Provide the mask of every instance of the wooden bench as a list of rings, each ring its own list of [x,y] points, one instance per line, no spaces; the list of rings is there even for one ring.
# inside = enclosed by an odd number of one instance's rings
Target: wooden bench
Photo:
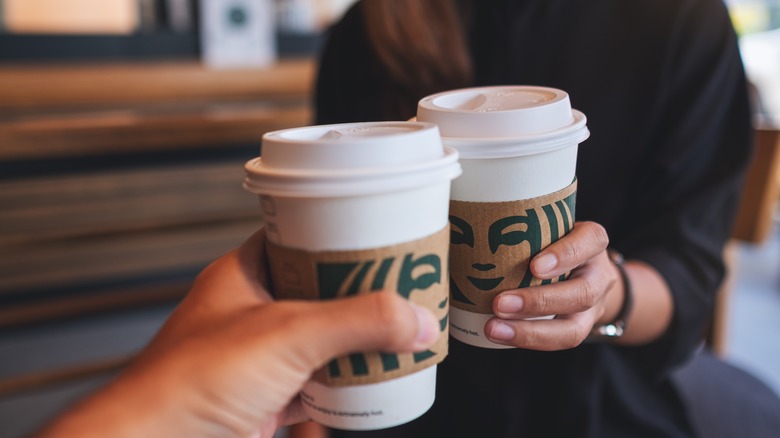
[[[179,298],[187,289],[193,273],[249,235],[261,222],[254,197],[242,189],[243,161],[258,154],[263,132],[311,123],[310,97],[315,65],[311,59],[287,59],[268,69],[208,70],[195,61],[155,63],[41,65],[0,66],[0,178],[0,328],[117,309]]]
[[[780,128],[768,123],[759,123],[755,132],[755,150],[744,183],[737,215],[732,233],[732,241],[727,245],[724,256],[727,262],[728,271],[726,279],[718,295],[713,320],[708,337],[708,343],[715,353],[722,357],[726,354],[728,341],[727,337],[729,314],[733,286],[732,281],[733,271],[738,268],[736,258],[736,243],[760,244],[765,242],[772,232],[780,198]]]

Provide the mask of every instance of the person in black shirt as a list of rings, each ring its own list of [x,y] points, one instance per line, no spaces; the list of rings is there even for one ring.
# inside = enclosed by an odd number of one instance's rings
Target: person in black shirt
[[[730,233],[743,175],[751,153],[751,125],[747,86],[735,36],[726,8],[720,0],[520,0],[372,0],[359,2],[331,29],[321,56],[316,89],[316,123],[406,119],[414,116],[418,99],[435,92],[471,86],[498,85],[541,85],[568,91],[573,105],[587,116],[591,137],[579,147],[577,221],[572,233],[541,253],[531,264],[536,276],[557,275],[574,266],[572,281],[502,293],[493,304],[498,316],[485,328],[495,341],[523,347],[511,350],[485,350],[450,340],[450,355],[440,366],[435,406],[417,421],[395,428],[368,433],[332,431],[333,436],[444,437],[683,437],[695,434],[670,376],[701,344],[713,310],[715,294],[724,276],[723,247]],[[624,337],[610,341],[587,336],[591,328],[615,320],[630,285],[633,301]],[[606,256],[607,235],[610,247],[626,256],[627,284]],[[501,306],[501,297],[523,297],[523,309]],[[554,313],[564,316],[552,321],[522,321],[522,317]],[[544,255],[556,255],[558,264],[545,273],[551,258]]]

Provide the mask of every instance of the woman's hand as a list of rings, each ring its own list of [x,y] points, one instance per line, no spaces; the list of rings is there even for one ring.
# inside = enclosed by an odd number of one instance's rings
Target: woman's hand
[[[571,275],[568,280],[545,285],[504,291],[493,300],[493,309],[496,317],[486,323],[485,332],[494,342],[535,350],[558,350],[576,347],[586,339],[597,322],[610,321],[617,313],[623,298],[623,292],[618,270],[609,259],[606,250],[609,240],[604,227],[592,222],[577,222],[571,232],[536,255],[529,266],[536,278],[553,279],[571,270]],[[555,319],[528,319],[546,315],[556,315]]]
[[[431,346],[439,335],[438,323],[430,312],[412,305],[394,293],[375,293],[331,302],[272,302],[267,290],[262,247],[263,233],[258,233],[240,248],[215,261],[200,274],[188,296],[175,311],[154,340],[119,378],[54,423],[42,436],[271,436],[279,425],[305,420],[297,394],[313,372],[335,356],[361,350],[386,351],[419,351]]]

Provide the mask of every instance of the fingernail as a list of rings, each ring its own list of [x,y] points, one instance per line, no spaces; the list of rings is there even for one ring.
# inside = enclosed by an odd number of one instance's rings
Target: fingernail
[[[490,338],[495,340],[502,341],[510,341],[515,337],[515,333],[514,328],[509,325],[499,322],[494,322],[491,327],[490,334]]]
[[[523,300],[521,297],[507,294],[500,297],[498,301],[497,306],[498,311],[505,313],[514,313],[518,312],[522,309],[523,305]]]
[[[412,303],[410,303],[415,312],[418,323],[418,331],[414,346],[416,348],[427,348],[435,342],[439,335],[438,324],[433,314],[428,310],[422,307]]]
[[[558,263],[558,259],[553,253],[547,253],[537,257],[533,261],[534,267],[538,274],[543,274],[548,272],[552,270],[556,267]]]

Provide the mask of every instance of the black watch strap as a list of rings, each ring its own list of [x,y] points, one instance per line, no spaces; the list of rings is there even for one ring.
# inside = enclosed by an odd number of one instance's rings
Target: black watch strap
[[[633,307],[633,293],[630,281],[624,267],[625,259],[622,254],[609,248],[608,253],[610,259],[618,269],[623,285],[624,293],[624,297],[622,305],[617,315],[613,321],[608,323],[595,325],[591,331],[591,335],[595,337],[617,338],[623,335],[627,327],[627,319]]]

